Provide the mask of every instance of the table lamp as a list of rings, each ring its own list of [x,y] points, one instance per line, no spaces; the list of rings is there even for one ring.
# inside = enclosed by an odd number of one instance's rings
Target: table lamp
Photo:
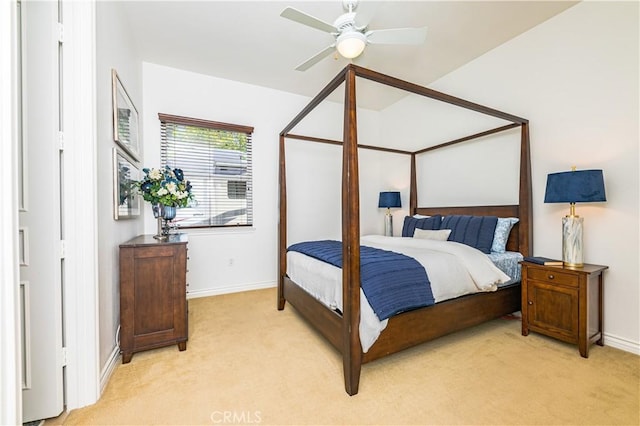
[[[590,202],[602,202],[606,201],[605,191],[602,170],[583,170],[577,171],[574,166],[572,171],[548,174],[544,203],[570,203],[570,213],[562,219],[563,238],[562,247],[563,256],[562,260],[566,266],[579,267],[583,266],[583,219],[575,214],[575,203]]]
[[[393,236],[393,227],[392,216],[389,208],[401,208],[401,201],[400,192],[394,191],[388,191],[384,192],[380,192],[379,197],[379,201],[378,208],[388,208],[385,217],[385,236]]]

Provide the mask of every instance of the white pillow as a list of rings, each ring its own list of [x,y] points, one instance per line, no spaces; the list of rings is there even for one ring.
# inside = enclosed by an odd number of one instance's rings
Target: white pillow
[[[414,214],[413,217],[417,219],[428,218],[432,216],[423,215],[419,214]]]
[[[424,239],[436,240],[441,241],[447,241],[448,238],[451,232],[451,229],[431,230],[424,230],[416,228],[414,232],[413,238]]]

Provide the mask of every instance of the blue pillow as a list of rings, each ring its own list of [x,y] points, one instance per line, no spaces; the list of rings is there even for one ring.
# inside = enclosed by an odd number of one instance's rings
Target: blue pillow
[[[509,236],[510,232],[512,228],[519,220],[518,218],[511,217],[507,218],[498,218],[493,241],[491,249],[491,252],[498,253],[504,253],[506,250],[506,246]]]
[[[465,244],[478,249],[484,253],[490,254],[498,218],[495,216],[480,216],[458,215],[446,216],[442,221],[440,229],[451,229],[452,231],[448,239],[449,241],[453,241]]]
[[[413,237],[416,228],[426,230],[436,230],[440,229],[442,219],[442,215],[433,215],[433,216],[422,218],[415,218],[410,216],[406,216],[404,220],[403,228],[402,233],[402,237]]]

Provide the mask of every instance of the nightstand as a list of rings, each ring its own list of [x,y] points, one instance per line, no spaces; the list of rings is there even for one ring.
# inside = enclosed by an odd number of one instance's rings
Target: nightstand
[[[590,342],[603,346],[603,273],[609,266],[586,264],[582,267],[545,266],[522,261],[522,306],[522,335],[527,336],[531,330],[570,343],[578,345],[581,356],[587,359]]]

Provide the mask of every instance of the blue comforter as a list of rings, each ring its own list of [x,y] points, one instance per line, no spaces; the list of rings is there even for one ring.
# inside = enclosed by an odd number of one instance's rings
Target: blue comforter
[[[395,252],[364,246],[360,246],[361,287],[370,305],[380,320],[386,319],[400,312],[434,304],[434,299],[426,270],[420,263],[411,257]],[[291,245],[287,250],[295,251],[342,268],[342,242],[329,240],[304,242]]]

